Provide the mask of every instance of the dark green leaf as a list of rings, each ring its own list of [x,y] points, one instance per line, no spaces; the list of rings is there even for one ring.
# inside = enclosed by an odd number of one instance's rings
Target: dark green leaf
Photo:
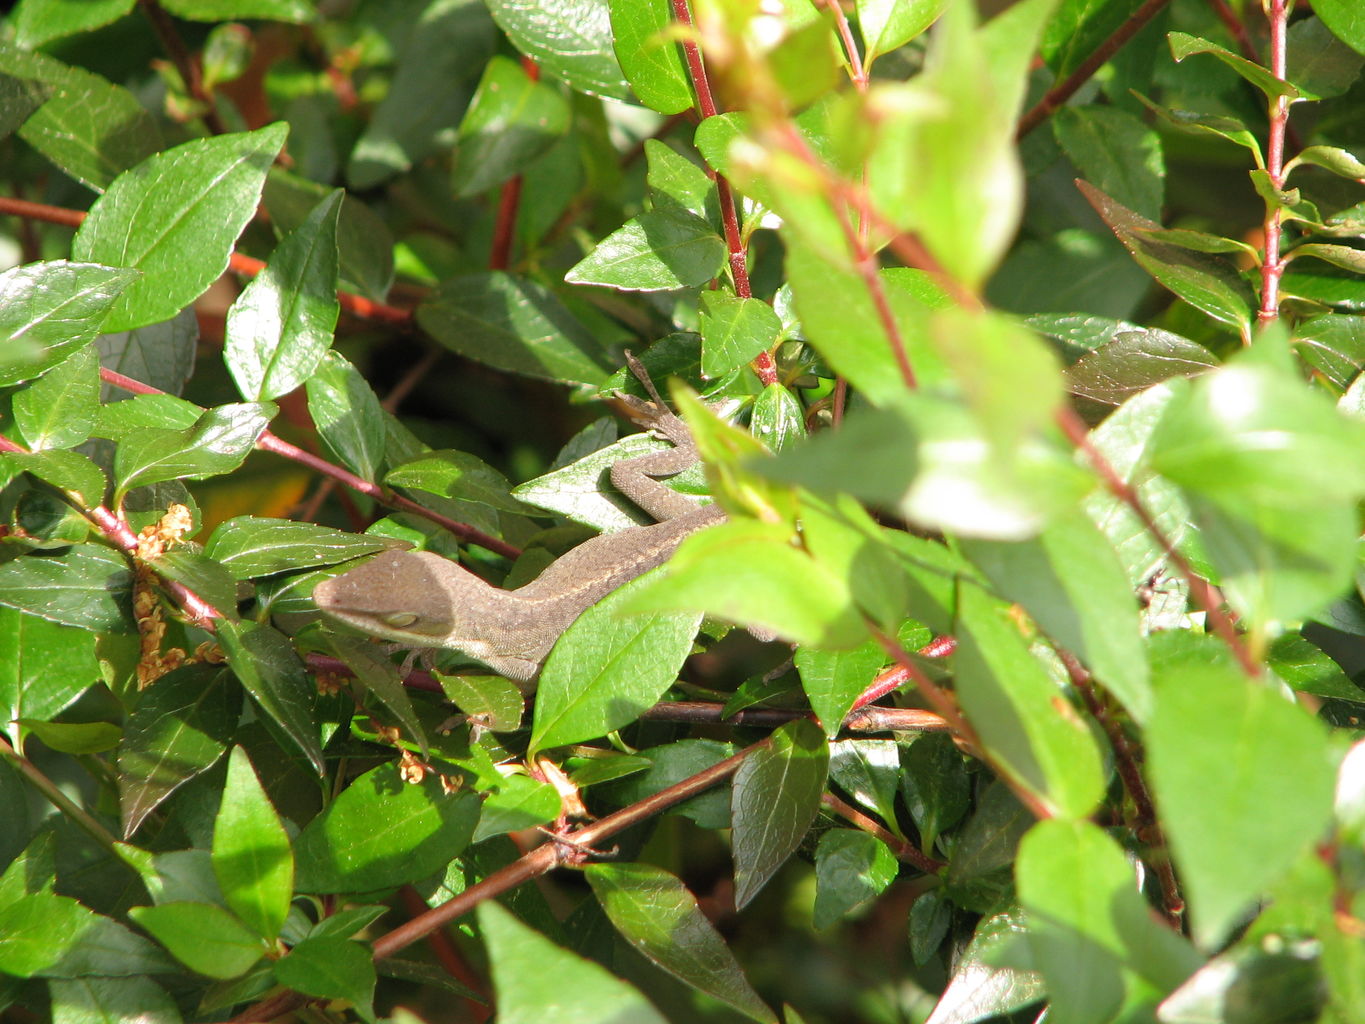
[[[1331,30],[1335,36],[1350,46],[1358,53],[1365,54],[1365,13],[1351,0],[1317,0],[1313,8],[1314,12]]]
[[[544,379],[598,385],[612,369],[598,341],[548,290],[532,281],[499,272],[459,277],[446,282],[417,311],[417,322],[439,342],[456,352],[499,369]]]
[[[712,766],[736,752],[733,745],[704,738],[679,741],[644,751],[642,755],[653,764],[645,773],[633,775],[620,785],[611,787],[618,804],[634,803]],[[731,821],[731,789],[728,782],[672,807],[670,811],[690,818],[701,827],[709,829],[729,828]]]
[[[309,0],[165,0],[165,7],[178,16],[191,20],[213,22],[235,19],[264,19],[288,22],[305,23],[315,20],[316,14]]]
[[[485,940],[492,977],[497,996],[499,1024],[544,1024],[546,1007],[553,1006],[558,1024],[573,1024],[613,1020],[631,1024],[669,1024],[638,991],[601,966],[564,950],[521,922],[496,902],[486,901],[478,906],[478,923]]]
[[[496,55],[484,68],[483,77],[461,124],[451,181],[458,196],[473,196],[485,191],[516,175],[557,141],[569,129],[570,108],[557,87],[532,79],[515,61]]]
[[[336,293],[338,275],[337,224],[343,193],[338,189],[318,203],[301,226],[287,234],[274,251],[265,270],[254,278],[233,304],[226,317],[224,359],[241,395],[249,401],[273,400],[294,390],[314,373],[331,343],[340,309]]]
[[[1365,689],[1357,685],[1327,653],[1299,633],[1286,632],[1272,642],[1267,653],[1267,663],[1277,676],[1295,690],[1323,697],[1365,703]]]
[[[901,755],[902,769],[900,784],[905,804],[920,832],[922,849],[929,851],[933,849],[939,835],[956,824],[970,807],[971,783],[961,754],[949,735],[940,732],[918,736]]]
[[[132,10],[135,0],[44,0],[40,2],[29,1],[19,5],[12,22],[17,45],[26,50],[35,49],[52,40],[101,27],[122,17]]]
[[[700,315],[702,343],[702,369],[706,377],[715,378],[743,365],[775,345],[781,332],[781,323],[771,306],[759,299],[737,297],[721,291],[710,291],[702,293]]]
[[[99,409],[99,359],[93,346],[86,346],[77,350],[38,380],[14,395],[13,412],[16,424],[29,448],[35,450],[73,447],[88,439],[96,421]],[[103,495],[96,494],[91,504],[98,504]]]
[[[621,587],[582,614],[561,637],[546,660],[539,682],[530,748],[539,750],[600,737],[635,720],[642,712],[654,704],[674,681],[691,648],[701,618],[698,612],[657,611],[648,615],[620,614],[649,583],[648,579]]]
[[[225,474],[237,468],[251,451],[277,409],[272,403],[243,403],[215,407],[204,412],[192,426],[181,430],[146,430],[126,438],[119,446],[115,461],[115,473],[119,497],[136,487],[176,479],[200,479]]]
[[[1340,389],[1346,388],[1365,365],[1365,317],[1329,314],[1304,321],[1295,327],[1293,340],[1297,352],[1302,358],[1324,374]]]
[[[48,985],[51,998],[53,1024],[134,1024],[181,1024],[182,1017],[173,999],[164,989],[149,978],[141,977],[107,978],[91,977],[72,979],[52,979]]]
[[[885,740],[856,739],[829,743],[830,757],[829,778],[860,805],[878,815],[890,826],[893,832],[899,833],[894,804],[901,774],[899,745],[895,741]]]
[[[43,481],[69,493],[78,504],[91,509],[103,502],[107,481],[101,469],[86,456],[70,450],[51,449],[27,453],[7,451],[0,459],[18,471],[26,472]]]
[[[1133,14],[1138,10],[1141,0],[1062,0],[1047,26],[1040,47],[1044,58],[1058,82],[1066,77]]]
[[[316,689],[302,662],[284,635],[267,626],[252,622],[233,623],[227,620],[218,620],[218,637],[226,652],[233,672],[253,698],[270,725],[279,729],[296,751],[304,757],[319,776],[325,772],[315,715]]]
[[[9,386],[38,376],[59,364],[96,337],[118,296],[140,276],[133,270],[60,260],[14,268],[0,275],[0,350],[5,355],[0,365],[0,386]]]
[[[751,986],[727,945],[698,907],[696,899],[677,878],[660,868],[638,863],[588,865],[585,874],[600,905],[620,933],[649,960],[687,984],[734,1008],[752,1020],[777,1024],[776,1017]]]
[[[488,7],[498,25],[520,51],[533,59],[548,73],[562,79],[577,91],[622,100],[631,99],[630,91],[615,57],[608,0],[569,0],[551,6],[529,0],[488,0]]]
[[[100,545],[84,544],[60,556],[25,555],[0,565],[0,605],[16,608],[51,621],[96,631],[130,632],[132,628],[131,603],[132,573],[122,555]]]
[[[134,907],[129,912],[130,917],[190,969],[209,977],[224,979],[241,976],[267,952],[267,945],[229,912],[214,904],[187,902],[172,902],[153,906]]]
[[[359,683],[380,701],[402,727],[407,737],[418,744],[424,757],[428,754],[427,739],[402,680],[402,670],[387,657],[382,648],[366,640],[329,634],[325,641],[335,654],[350,667]]]
[[[949,982],[926,1024],[968,1024],[1013,1012],[1044,997],[1046,990],[1042,977],[1034,971],[1010,965],[997,965],[997,958],[1023,940],[1027,932],[1022,913],[1017,909],[992,914],[980,921]]]
[[[1248,680],[1227,664],[1209,664],[1189,659],[1165,665],[1157,678],[1156,709],[1147,731],[1150,779],[1190,908],[1195,941],[1205,949],[1218,945],[1250,904],[1285,874],[1298,855],[1318,840],[1330,817],[1336,770],[1321,726],[1269,686]],[[1273,830],[1261,826],[1268,819],[1277,823]]]
[[[1163,204],[1165,168],[1159,137],[1155,131],[1131,114],[1115,107],[1091,106],[1064,106],[1053,115],[1052,128],[1059,144],[1080,173],[1100,190],[1145,218],[1158,218]]]
[[[571,283],[604,285],[624,290],[655,291],[702,285],[718,275],[726,258],[726,244],[707,221],[683,209],[659,209],[640,214],[597,244],[593,251],[566,274],[565,280]]]
[[[91,209],[72,243],[73,256],[81,260],[139,269],[143,275],[123,292],[104,326],[107,331],[125,330],[169,319],[200,295],[226,269],[233,245],[255,213],[268,167],[283,145],[288,128],[281,123],[255,131],[193,141],[150,158],[117,179]]]
[[[127,722],[117,758],[121,813],[124,837],[133,835],[147,815],[174,791],[214,765],[225,750],[236,725],[241,697],[228,672],[205,665],[190,665],[167,674],[141,695]]]
[[[351,363],[337,352],[327,353],[306,384],[309,412],[325,444],[347,467],[367,481],[373,481],[384,456],[386,444],[386,434],[383,410],[373,391]]]
[[[503,779],[498,788],[486,796],[482,804],[479,822],[471,842],[478,843],[492,836],[533,828],[552,821],[563,812],[562,801],[554,786],[522,776],[513,775]]]
[[[816,928],[828,928],[859,907],[881,894],[896,876],[899,864],[883,842],[870,834],[852,829],[839,828],[829,830],[822,835],[815,854],[817,886],[813,922]]]
[[[192,308],[187,308],[169,320],[128,331],[103,334],[95,340],[103,366],[172,394],[180,394],[193,370],[196,344],[199,338],[198,321]],[[104,401],[109,402],[125,398],[127,393],[107,383],[103,389]]]
[[[1323,98],[1344,95],[1356,81],[1365,62],[1359,53],[1353,51],[1346,36],[1333,33],[1325,23],[1327,14],[1322,17],[1308,17],[1299,19],[1289,26],[1286,51],[1286,77],[1305,91]],[[1331,13],[1341,0],[1330,0],[1323,6]],[[1360,38],[1365,41],[1365,23],[1361,24]]]
[[[615,56],[635,95],[646,105],[663,114],[677,114],[691,107],[694,101],[690,78],[678,43],[664,34],[673,23],[669,0],[610,0],[611,31]]]
[[[829,750],[820,729],[807,720],[796,720],[774,731],[768,745],[755,751],[744,760],[734,778],[732,804],[735,875],[735,905],[739,910],[749,903],[800,844],[817,812],[827,776]]]
[[[214,872],[228,907],[263,940],[274,941],[285,919],[293,893],[294,865],[290,840],[242,747],[232,749],[221,804],[215,821],[212,854]]]
[[[479,816],[479,799],[471,792],[446,793],[437,777],[428,774],[418,784],[403,781],[395,764],[385,764],[355,779],[323,813],[310,822],[296,840],[297,886],[302,892],[365,892],[389,888],[423,878],[446,865],[470,842]]]
[[[339,937],[310,937],[297,944],[275,964],[275,974],[280,983],[307,996],[329,999],[342,999],[351,1002],[364,1018],[372,1016],[372,1004],[377,977],[373,955],[363,944]]]
[[[1321,1020],[1327,999],[1319,949],[1315,942],[1295,942],[1263,949],[1239,947],[1211,960],[1161,1003],[1159,1011],[1162,1024],[1203,1024],[1207,1021],[1244,1019],[1258,1023]]]
[[[1218,365],[1216,357],[1201,345],[1170,332],[1155,328],[1118,332],[1114,338],[1073,363],[1066,371],[1069,388],[1073,393],[1110,405],[1118,405],[1151,386],[1176,376],[1197,376]]]

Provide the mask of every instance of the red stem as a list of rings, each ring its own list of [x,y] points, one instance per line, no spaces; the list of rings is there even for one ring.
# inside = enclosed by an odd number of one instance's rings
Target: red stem
[[[1286,263],[1281,254],[1282,228],[1282,212],[1278,205],[1268,211],[1264,223],[1264,256],[1261,269],[1262,291],[1258,319],[1263,325],[1278,319],[1279,287]],[[1266,163],[1266,171],[1275,189],[1280,191],[1284,184],[1284,163],[1285,137],[1289,114],[1289,99],[1281,95],[1271,99]],[[1286,0],[1269,0],[1268,13],[1270,33],[1270,71],[1277,79],[1286,80],[1287,26],[1288,13]]]

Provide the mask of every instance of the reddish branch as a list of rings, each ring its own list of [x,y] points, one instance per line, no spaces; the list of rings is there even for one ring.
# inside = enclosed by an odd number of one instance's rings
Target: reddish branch
[[[1262,324],[1274,321],[1278,316],[1280,282],[1287,262],[1281,255],[1282,225],[1282,210],[1275,204],[1268,210],[1264,223],[1264,256],[1261,269],[1262,291],[1258,319]],[[1266,171],[1275,190],[1283,190],[1285,140],[1289,114],[1289,99],[1280,94],[1271,100],[1266,161]],[[1288,5],[1285,0],[1268,0],[1267,10],[1270,32],[1270,72],[1280,81],[1286,80],[1287,29]]]

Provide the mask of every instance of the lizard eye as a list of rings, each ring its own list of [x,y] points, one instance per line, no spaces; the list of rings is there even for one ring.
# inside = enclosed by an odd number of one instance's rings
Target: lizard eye
[[[410,626],[416,622],[418,618],[417,614],[410,612],[396,612],[387,614],[382,617],[384,624],[393,628],[402,629]]]

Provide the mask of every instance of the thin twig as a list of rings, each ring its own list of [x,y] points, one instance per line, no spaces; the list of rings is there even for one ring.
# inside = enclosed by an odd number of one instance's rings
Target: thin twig
[[[1281,254],[1283,210],[1276,203],[1267,211],[1264,223],[1264,256],[1261,267],[1262,294],[1257,316],[1260,323],[1267,324],[1277,319],[1279,314],[1279,287],[1287,262]],[[1266,159],[1266,171],[1274,188],[1278,191],[1284,188],[1285,139],[1289,113],[1289,97],[1278,95],[1271,98]],[[1270,70],[1273,76],[1282,81],[1286,80],[1288,6],[1285,0],[1269,0],[1267,11],[1270,31]]]
[[[49,778],[27,758],[21,754],[4,738],[0,736],[0,756],[5,759],[51,803],[74,823],[80,827],[108,852],[114,853],[118,839],[99,822],[62,792],[61,788]]]
[[[182,40],[172,20],[155,0],[138,0],[139,5],[170,59],[175,66],[190,96],[205,108],[201,117],[213,135],[227,134],[229,130],[218,114],[214,98],[205,87],[199,65]]]
[[[943,863],[926,856],[911,843],[895,835],[871,818],[831,793],[827,792],[820,797],[823,805],[861,830],[877,838],[889,848],[897,859],[907,862],[929,874],[935,873],[943,867]]]

